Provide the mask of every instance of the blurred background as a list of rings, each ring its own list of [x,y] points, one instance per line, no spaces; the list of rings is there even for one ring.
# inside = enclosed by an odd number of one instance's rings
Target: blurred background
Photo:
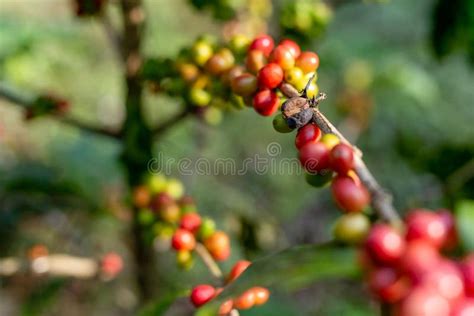
[[[225,37],[235,28],[251,34],[268,32],[277,38],[290,37],[320,55],[319,88],[330,96],[321,109],[363,152],[367,164],[383,185],[393,193],[396,207],[401,211],[416,207],[459,209],[473,217],[474,183],[474,37],[474,22],[459,12],[474,9],[470,0],[444,1],[433,0],[365,1],[270,0],[252,1],[146,0],[145,4],[147,19],[144,35],[144,53],[149,56],[174,58],[182,48],[204,33]],[[124,271],[114,280],[79,280],[22,274],[0,279],[0,315],[136,315],[138,301],[129,243],[128,189],[120,160],[121,144],[115,139],[84,132],[47,115],[25,122],[24,109],[0,98],[0,257],[26,257],[33,245],[45,245],[50,252],[97,258],[110,251],[118,252],[124,259]],[[71,0],[0,0],[0,81],[26,95],[54,92],[72,103],[69,115],[90,125],[113,129],[119,127],[124,117],[124,87],[121,66],[100,21],[90,17],[77,18]],[[301,175],[264,173],[250,170],[244,175],[182,175],[172,166],[170,176],[179,178],[196,201],[201,213],[213,217],[232,238],[233,258],[247,257],[251,260],[296,244],[323,242],[331,239],[331,224],[339,214],[328,189],[317,190],[304,183]],[[259,155],[267,156],[267,146],[273,142],[280,144],[282,151],[275,159],[293,158],[295,153],[292,135],[274,133],[270,119],[257,116],[251,108],[240,111],[226,111],[213,120],[187,118],[169,130],[154,143],[153,157],[200,159],[232,158],[239,161]],[[276,287],[269,304],[241,315],[379,315],[365,288],[356,280],[327,280],[292,292]],[[158,300],[170,293],[188,288],[209,278],[201,264],[185,273],[176,267],[173,256],[166,252],[157,252],[157,264],[153,278]],[[147,91],[145,95],[146,117],[152,127],[178,111],[180,100]],[[119,1],[110,0],[106,10],[113,24],[119,24]],[[179,301],[166,315],[191,315]]]

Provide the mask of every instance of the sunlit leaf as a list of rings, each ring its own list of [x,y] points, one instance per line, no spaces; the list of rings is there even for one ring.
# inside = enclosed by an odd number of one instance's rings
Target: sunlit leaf
[[[474,250],[474,201],[470,200],[463,200],[456,205],[456,219],[460,237],[462,243],[465,248],[470,251]]]

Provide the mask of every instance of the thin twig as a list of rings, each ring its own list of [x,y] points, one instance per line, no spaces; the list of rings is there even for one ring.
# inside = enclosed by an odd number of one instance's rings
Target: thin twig
[[[186,108],[172,117],[166,120],[166,121],[162,123],[153,130],[153,135],[158,136],[164,133],[176,124],[182,121],[191,114],[190,110]]]
[[[201,243],[197,243],[195,250],[211,273],[215,278],[221,279],[223,278],[223,274],[221,270],[206,248]]]

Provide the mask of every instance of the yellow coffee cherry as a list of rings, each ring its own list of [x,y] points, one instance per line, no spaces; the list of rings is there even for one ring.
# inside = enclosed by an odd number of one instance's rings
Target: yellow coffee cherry
[[[151,193],[154,194],[162,192],[166,189],[167,180],[165,176],[161,174],[154,174],[150,176],[149,176],[146,182],[146,184]]]
[[[205,90],[200,88],[192,87],[189,93],[189,96],[191,103],[197,106],[207,106],[210,102],[212,98],[211,94]]]
[[[184,194],[184,187],[182,183],[182,182],[177,179],[173,178],[172,178],[168,180],[166,187],[165,192],[171,196],[172,198],[177,199],[181,198]]]
[[[247,49],[250,43],[250,39],[246,36],[241,34],[236,34],[231,38],[229,42],[229,46],[234,53],[238,54],[246,52]]]
[[[322,136],[320,140],[323,144],[325,144],[328,149],[330,150],[335,146],[340,143],[340,140],[336,135],[332,134],[326,134]]]
[[[308,98],[312,98],[317,96],[319,92],[319,88],[317,84],[313,83],[311,83],[308,88],[306,92]]]
[[[296,88],[300,83],[302,80],[304,76],[304,75],[303,71],[299,68],[297,66],[286,71],[285,72],[284,78],[286,82],[292,85]]]
[[[335,239],[343,242],[349,244],[359,244],[363,242],[368,233],[370,229],[370,222],[368,218],[364,214],[360,213],[350,213],[340,217],[335,224],[333,232]]]
[[[191,52],[192,50],[192,55],[194,62],[200,66],[203,66],[209,59],[213,54],[213,50],[212,46],[204,41],[197,41],[192,47]]]

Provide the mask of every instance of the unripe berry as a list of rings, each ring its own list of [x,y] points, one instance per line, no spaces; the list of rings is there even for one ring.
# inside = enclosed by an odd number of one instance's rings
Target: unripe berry
[[[285,39],[281,41],[279,45],[284,46],[286,46],[290,51],[294,57],[294,58],[298,58],[300,56],[301,52],[301,50],[299,46],[296,42],[293,41],[288,39]]]
[[[146,184],[152,195],[153,194],[159,193],[165,190],[167,181],[165,176],[164,176],[160,174],[155,174],[148,177],[147,182]]]
[[[232,53],[227,49],[222,49],[211,57],[206,63],[205,68],[208,72],[214,75],[219,75],[231,69],[235,61]]]
[[[306,90],[306,94],[308,98],[313,98],[317,96],[319,92],[319,87],[316,83],[312,82],[308,87]]]
[[[265,88],[272,89],[273,89],[280,85],[280,84],[283,80],[284,75],[283,70],[279,65],[273,62],[266,65],[261,69],[260,70],[258,74],[258,80],[260,85]]]
[[[251,264],[251,262],[246,260],[240,260],[235,264],[230,272],[228,277],[227,282],[231,282],[238,278]]]
[[[229,45],[231,49],[234,53],[239,54],[245,52],[248,48],[250,44],[250,39],[246,36],[241,34],[237,34],[232,37],[229,42]]]
[[[328,170],[323,170],[316,173],[310,173],[306,172],[305,175],[305,179],[308,184],[312,186],[317,188],[322,187],[330,183],[333,178],[334,173],[332,171]]]
[[[188,83],[193,81],[198,77],[199,73],[199,69],[195,64],[189,63],[182,63],[177,67],[181,77],[184,81],[188,82]]]
[[[321,131],[320,130],[315,124],[311,123],[304,126],[299,129],[295,138],[295,146],[299,149],[309,142],[316,142],[320,139],[321,135]]]
[[[365,249],[374,262],[382,264],[394,264],[401,258],[404,253],[405,247],[405,242],[400,233],[392,227],[386,224],[376,224],[371,229],[365,243]]]
[[[259,50],[252,50],[248,52],[246,59],[246,66],[249,71],[255,74],[256,74],[264,67],[267,62],[267,60],[263,52]]]
[[[234,300],[234,308],[241,310],[244,310],[252,308],[255,304],[255,295],[254,291],[250,290],[246,290],[241,296]]]
[[[176,223],[179,220],[180,216],[180,209],[178,205],[173,201],[174,202],[165,206],[160,209],[158,214],[161,219],[166,222],[172,223]]]
[[[193,254],[189,251],[185,250],[181,250],[176,253],[176,261],[179,267],[186,270],[190,269],[193,265],[194,263],[192,255]]]
[[[199,41],[195,43],[191,49],[191,51],[193,59],[198,65],[202,66],[210,59],[213,54],[213,50],[210,44],[207,43],[203,41]]]
[[[257,306],[259,306],[265,304],[268,300],[270,295],[270,291],[268,289],[261,287],[254,287],[249,290],[252,291],[253,291],[255,296],[255,301],[254,305]]]
[[[312,173],[316,173],[329,168],[329,151],[325,145],[319,142],[309,142],[300,148],[299,153],[299,159],[302,165],[308,172]]]
[[[409,279],[403,276],[400,276],[398,272],[393,268],[389,267],[380,267],[371,272],[369,278],[369,285],[371,290],[378,298],[384,302],[391,303],[395,303],[399,301],[408,294],[410,288],[410,284]]]
[[[162,192],[152,197],[150,205],[151,208],[158,213],[162,209],[163,209],[167,206],[175,203],[172,197],[168,194],[164,192]]]
[[[295,58],[292,53],[288,47],[279,45],[273,51],[270,60],[274,63],[278,64],[283,70],[287,70],[293,68],[295,65]]]
[[[230,255],[230,242],[229,238],[226,233],[221,231],[217,231],[204,240],[204,244],[207,249],[216,261],[223,261],[227,259]]]
[[[304,73],[307,73],[316,71],[319,66],[319,58],[317,54],[313,52],[302,52],[301,54],[296,61],[296,66],[302,69]]]
[[[142,185],[135,187],[133,191],[133,202],[136,207],[141,208],[145,208],[149,206],[151,200],[151,196],[150,192],[146,186]]]
[[[268,89],[257,92],[253,99],[253,106],[256,112],[264,116],[269,116],[273,114],[277,111],[279,104],[279,98],[276,93]]]
[[[407,241],[421,239],[433,244],[433,246],[439,248],[446,242],[448,233],[447,228],[444,223],[442,219],[438,214],[423,209],[419,209],[410,212],[406,220],[406,224],[407,228],[406,237]]]
[[[174,199],[180,199],[184,194],[184,187],[181,181],[177,180],[179,179],[169,178],[165,190],[166,194],[167,193]]]
[[[207,106],[210,102],[212,98],[211,94],[205,90],[200,88],[194,87],[190,89],[189,94],[189,98],[192,104],[196,105],[197,106]]]
[[[302,90],[300,88],[300,82],[304,79],[304,74],[302,70],[299,68],[295,67],[285,71],[284,76],[284,80],[288,83],[290,84],[298,90]],[[301,88],[305,88],[303,83],[303,87],[301,87]]]
[[[242,96],[251,96],[257,91],[258,85],[257,77],[248,73],[245,73],[238,76],[231,81],[231,83],[232,91],[236,94]]]
[[[202,221],[200,215],[196,213],[187,213],[182,216],[180,224],[180,228],[187,230],[193,233],[197,232],[200,226]]]
[[[199,307],[205,304],[214,298],[216,291],[214,287],[210,285],[204,284],[203,285],[199,285],[193,288],[191,294],[190,298],[192,303],[195,307]]]
[[[294,131],[288,125],[285,119],[281,113],[275,116],[272,123],[274,128],[277,132],[284,133],[288,133]]]
[[[231,85],[232,81],[233,80],[244,73],[245,73],[245,68],[239,65],[236,65],[224,73],[221,77],[221,81],[225,84],[227,85]]]
[[[358,213],[350,213],[340,217],[335,224],[333,232],[336,239],[345,243],[350,244],[358,244],[364,241],[369,232],[370,228],[370,222],[368,218],[364,214]]]
[[[190,232],[187,230],[181,229],[177,229],[173,235],[172,240],[172,246],[175,250],[182,251],[190,251],[194,249],[196,245],[196,241],[194,235]]]
[[[332,150],[336,145],[340,143],[340,141],[338,137],[336,135],[332,134],[325,134],[321,137],[320,141],[327,146],[329,150]]]
[[[343,211],[348,212],[361,212],[369,205],[370,201],[370,196],[368,191],[362,184],[358,184],[352,177],[348,176],[337,176],[333,181],[331,186],[332,190],[332,194],[334,199],[336,203]]]
[[[335,146],[331,151],[329,157],[331,168],[338,173],[342,175],[346,174],[350,170],[354,168],[354,155],[352,147],[346,144],[342,143]]]
[[[198,232],[198,235],[200,239],[204,240],[212,235],[216,230],[216,226],[215,221],[209,218],[203,218],[202,221],[201,225]]]
[[[406,245],[404,253],[400,260],[399,265],[401,271],[410,277],[413,281],[417,282],[421,280],[426,273],[438,265],[441,259],[441,257],[437,249],[431,244],[423,240],[415,240],[410,242]]]
[[[267,57],[269,56],[272,51],[274,46],[274,42],[272,38],[268,35],[262,35],[255,38],[250,45],[249,50],[258,50],[262,51],[265,55]]]
[[[188,196],[183,196],[178,202],[179,207],[181,208],[181,212],[184,214],[189,213],[195,213],[197,212],[196,205],[192,197]]]

